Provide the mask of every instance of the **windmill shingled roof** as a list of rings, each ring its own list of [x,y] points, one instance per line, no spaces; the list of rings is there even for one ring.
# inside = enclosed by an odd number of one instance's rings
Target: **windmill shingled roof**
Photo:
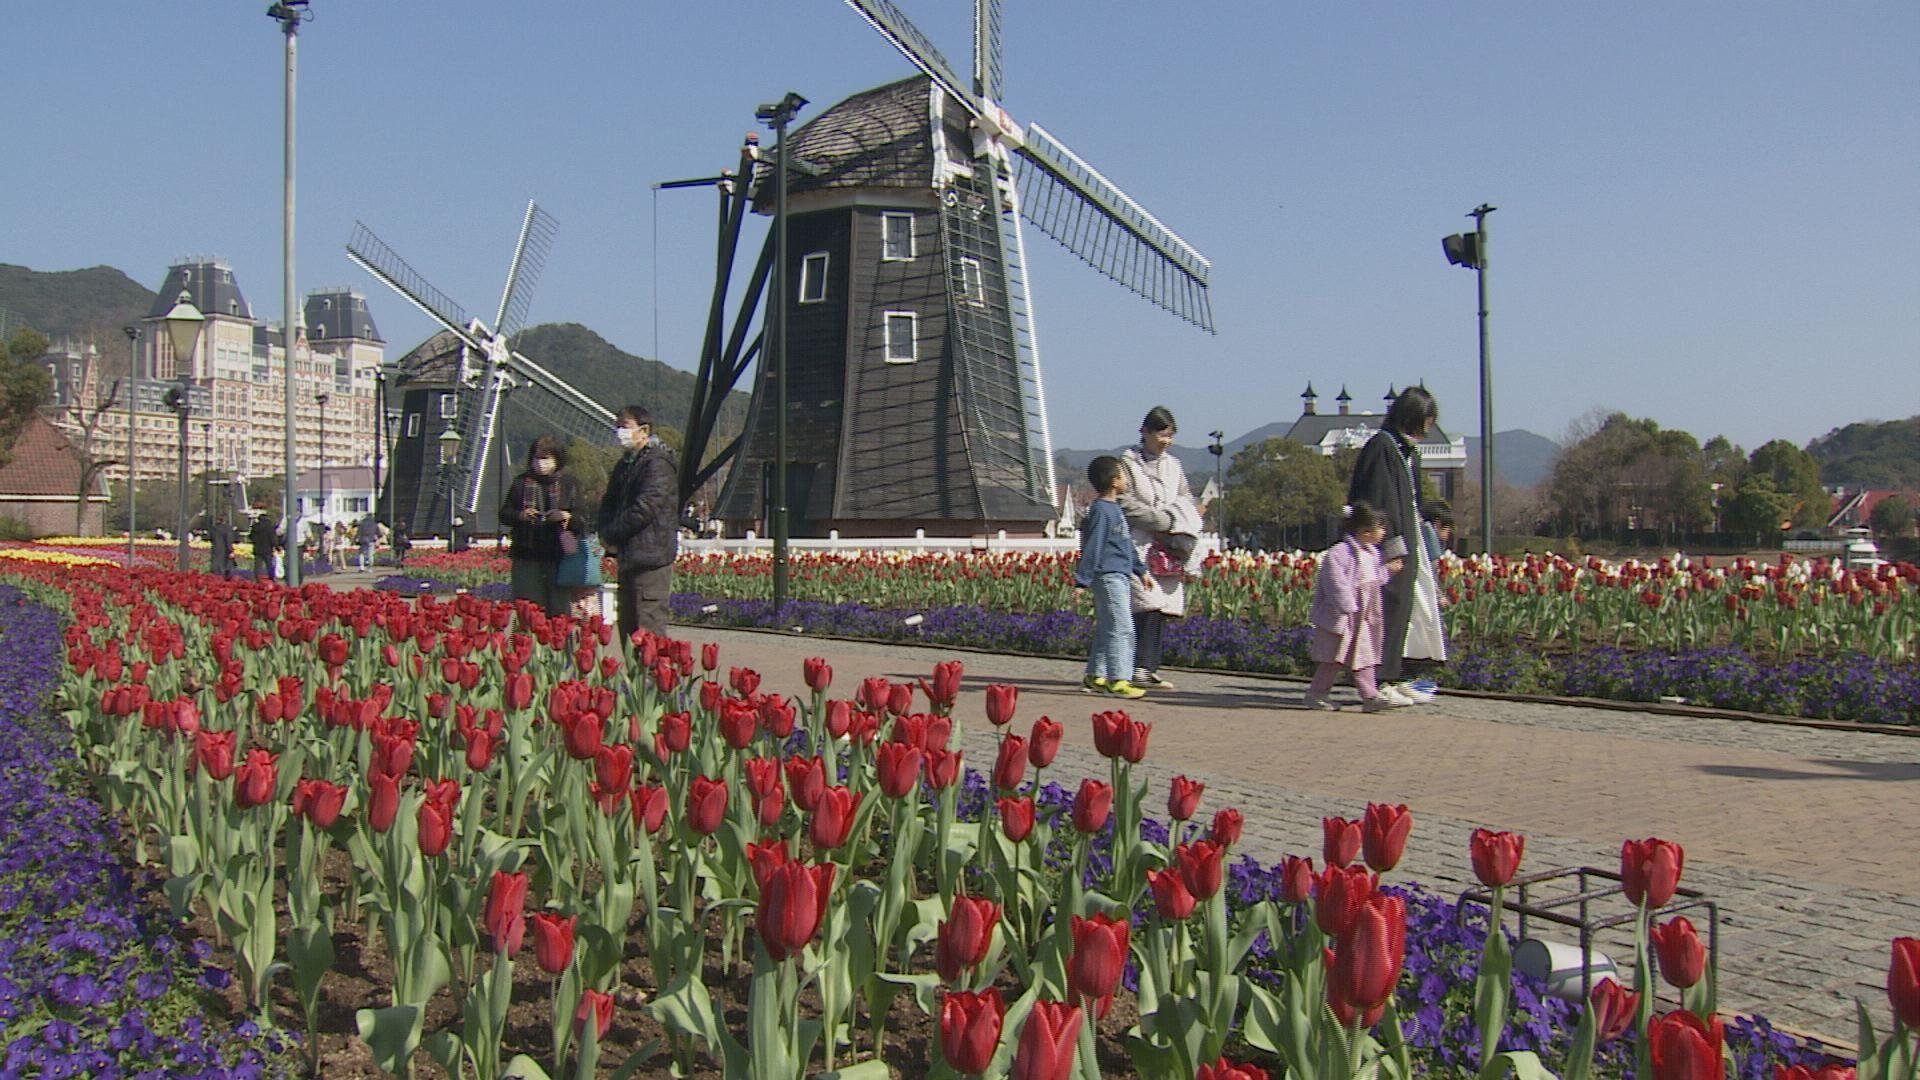
[[[82,460],[77,448],[49,421],[36,412],[29,417],[11,449],[11,460],[0,468],[0,497],[29,495],[74,497],[82,474]],[[104,476],[97,476],[96,494],[104,494]]]
[[[792,131],[790,153],[827,167],[819,177],[796,173],[789,194],[828,189],[865,187],[932,188],[933,169],[931,79],[922,74],[852,95]],[[756,202],[756,211],[771,212],[772,186],[762,184]],[[764,155],[769,168],[775,156],[773,148]]]

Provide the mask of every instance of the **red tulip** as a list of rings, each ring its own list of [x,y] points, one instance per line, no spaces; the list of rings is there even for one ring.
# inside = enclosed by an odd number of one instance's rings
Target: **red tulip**
[[[880,677],[868,677],[863,679],[854,699],[863,710],[876,713],[887,710],[891,695],[891,684],[887,679]]]
[[[1001,906],[989,900],[956,895],[948,918],[937,927],[935,962],[942,979],[948,983],[957,983],[963,974],[984,961],[991,947],[994,931],[1001,918]]]
[[[748,790],[756,800],[763,800],[775,790],[780,788],[782,783],[782,771],[779,759],[772,757],[748,758],[744,763],[744,768]]]
[[[1345,867],[1351,865],[1359,856],[1362,844],[1362,838],[1360,822],[1339,817],[1325,817],[1323,821],[1323,861],[1329,867]]]
[[[1335,955],[1335,963],[1329,974],[1329,986],[1338,988],[1338,994],[1354,1011],[1371,1010],[1386,1004],[1398,982],[1404,962],[1406,925],[1405,901],[1397,896],[1381,894],[1373,897],[1362,907],[1352,926],[1340,936]]]
[[[1176,776],[1172,780],[1168,798],[1168,808],[1170,819],[1177,821],[1185,821],[1191,819],[1195,813],[1205,788],[1205,783],[1182,776]]]
[[[920,733],[920,744],[923,751],[929,754],[949,748],[952,731],[952,718],[942,714],[930,714],[921,718]]]
[[[698,835],[709,835],[717,831],[724,819],[728,800],[728,789],[724,781],[716,780],[703,776],[695,776],[689,786],[685,816],[688,827]]]
[[[495,871],[483,914],[483,924],[496,954],[512,955],[520,950],[526,926],[524,904],[529,882],[528,874]]]
[[[1185,885],[1197,900],[1205,901],[1219,892],[1223,882],[1225,849],[1212,841],[1204,840],[1178,846],[1174,851],[1175,863]]]
[[[803,660],[803,674],[806,685],[816,693],[825,693],[832,681],[832,668],[824,658],[813,657]]]
[[[583,1033],[586,1021],[591,1015],[595,1024],[596,1038],[604,1040],[611,1028],[614,1011],[615,1000],[611,994],[590,988],[582,990],[582,996],[575,1018],[575,1033]]]
[[[770,871],[761,889],[761,897],[756,922],[763,943],[773,960],[780,961],[804,948],[811,940],[821,923],[831,894],[836,867],[831,863],[812,866],[791,862]]]
[[[658,730],[668,750],[674,753],[686,752],[690,744],[691,734],[691,718],[689,713],[683,711],[663,713],[659,721]]]
[[[1670,901],[1676,889],[1684,867],[1684,852],[1680,845],[1654,837],[1639,841],[1629,840],[1623,844],[1621,859],[1621,875],[1625,894],[1631,902],[1656,910]]]
[[[1361,910],[1374,894],[1378,883],[1377,876],[1360,867],[1329,866],[1324,869],[1319,879],[1315,915],[1316,923],[1328,937],[1338,937],[1351,929],[1359,917]]]
[[[430,798],[421,803],[418,813],[418,841],[422,854],[430,858],[442,855],[449,845],[452,834],[454,812],[452,806]]]
[[[1654,1080],[1721,1080],[1726,1075],[1723,1060],[1723,1030],[1717,1017],[1704,1021],[1686,1010],[1677,1010],[1654,1018],[1646,1033]]]
[[[961,1075],[976,1075],[987,1071],[996,1052],[1004,1023],[1005,1007],[998,989],[990,989],[977,993],[954,990],[943,995],[940,1017],[940,1038],[943,1055],[950,1066]]]
[[[945,790],[956,782],[960,777],[963,751],[943,749],[928,750],[925,757],[925,775],[928,788],[935,791]]]
[[[903,798],[912,792],[917,782],[923,756],[918,746],[888,741],[880,744],[877,750],[877,765],[879,782],[882,793],[889,798]]]
[[[624,795],[631,785],[633,761],[633,751],[631,747],[623,745],[602,746],[596,754],[594,760],[595,777],[602,789]]]
[[[818,795],[809,825],[809,838],[818,849],[825,850],[836,849],[844,845],[850,836],[864,794],[851,792],[844,786],[825,787]]]
[[[702,644],[701,651],[701,666],[705,671],[710,672],[716,671],[719,663],[719,644],[710,642]]]
[[[986,689],[986,710],[988,719],[993,726],[1003,727],[1011,723],[1016,711],[1018,696],[1018,686],[1007,684],[991,684]]]
[[[481,729],[476,729],[466,735],[465,762],[468,769],[473,772],[485,772],[490,766],[495,746],[495,737],[490,733]]]
[[[526,672],[520,672],[507,677],[504,690],[504,706],[509,711],[518,712],[529,707],[532,701],[534,690],[533,676]]]
[[[732,667],[729,672],[729,682],[734,692],[743,698],[751,698],[760,685],[761,678],[758,672],[750,668]]]
[[[195,760],[200,768],[206,771],[210,779],[217,781],[227,780],[233,774],[237,731],[216,732],[202,729],[195,732]]]
[[[1366,808],[1362,826],[1364,859],[1372,869],[1382,873],[1392,870],[1403,856],[1406,842],[1413,824],[1413,818],[1405,804],[1394,805],[1370,803]]]
[[[236,806],[244,809],[260,806],[272,800],[277,782],[277,756],[262,747],[248,751],[245,761],[234,769],[234,789]]]
[[[1684,990],[1696,985],[1704,976],[1707,960],[1707,952],[1690,920],[1683,916],[1677,916],[1663,924],[1650,928],[1650,938],[1657,957],[1660,974],[1672,986]]]
[[[1107,783],[1090,779],[1084,779],[1077,793],[1072,808],[1072,821],[1075,828],[1082,833],[1090,834],[1098,832],[1104,827],[1110,814],[1113,798],[1113,788]]]
[[[348,790],[346,786],[319,779],[303,779],[297,782],[291,806],[295,815],[304,815],[315,827],[323,829],[331,828],[341,813]]]
[[[949,660],[935,664],[931,686],[923,683],[929,702],[937,709],[943,711],[951,708],[959,693],[963,672],[963,666],[960,660]]]
[[[1384,1016],[1385,1003],[1371,1008],[1356,1009],[1351,1002],[1351,997],[1339,980],[1338,958],[1333,948],[1323,948],[1323,966],[1327,973],[1327,982],[1325,991],[1327,1003],[1336,1020],[1342,1027],[1370,1029],[1377,1025]]]
[[[1775,1065],[1774,1080],[1856,1080],[1856,1068],[1831,1062],[1827,1062],[1813,1069],[1803,1065]]]
[[[1223,1058],[1211,1065],[1201,1065],[1196,1072],[1195,1080],[1270,1080],[1269,1073],[1264,1069],[1253,1065],[1235,1063]]]
[[[1073,949],[1069,967],[1069,984],[1083,999],[1093,1000],[1107,999],[1118,986],[1128,955],[1130,925],[1124,917],[1117,919],[1100,912],[1091,918],[1072,916],[1071,927]]]
[[[723,688],[717,682],[709,681],[703,681],[700,686],[699,693],[699,700],[701,708],[709,714],[717,713],[723,699]]]
[[[1017,790],[1023,781],[1028,762],[1026,740],[1019,735],[1009,735],[1002,739],[999,745],[992,778],[993,788],[1003,791]]]
[[[1130,720],[1122,737],[1120,747],[1120,756],[1130,763],[1138,764],[1143,760],[1146,754],[1152,724]]]
[[[996,801],[1002,821],[1003,830],[1008,840],[1017,843],[1024,842],[1031,833],[1035,818],[1035,806],[1031,796],[1016,798],[1003,797]]]
[[[1894,1016],[1907,1028],[1920,1028],[1920,939],[1909,937],[1894,938],[1891,944],[1891,957],[1886,986],[1888,996]]]
[[[757,886],[764,890],[766,879],[773,870],[793,861],[787,842],[782,840],[765,843],[749,843],[746,848],[747,858]]]
[[[1239,842],[1243,831],[1244,819],[1240,811],[1233,808],[1225,808],[1217,812],[1213,820],[1211,839],[1225,847],[1230,848]]]
[[[543,972],[552,975],[562,974],[570,964],[573,957],[577,916],[563,916],[556,912],[535,912],[531,917],[537,963]]]
[[[750,702],[733,699],[721,699],[719,714],[719,729],[723,739],[731,749],[743,750],[750,744],[758,729],[758,708]]]
[[[888,691],[888,697],[885,703],[886,711],[896,716],[903,716],[909,713],[912,707],[914,687],[910,684],[903,683],[890,685]]]
[[[1121,757],[1132,720],[1123,710],[1109,710],[1092,714],[1093,739],[1096,750],[1101,756],[1111,759]]]
[[[593,759],[604,744],[604,723],[602,715],[588,710],[576,717],[571,724],[563,725],[563,739],[568,755],[574,759],[584,761]]]
[[[1011,1080],[1067,1080],[1073,1075],[1075,1057],[1083,1015],[1079,1007],[1060,1002],[1040,1001],[1033,1005],[1022,1031],[1012,1068]]]
[[[397,816],[400,801],[397,779],[377,772],[369,777],[368,823],[377,832],[383,833],[390,829]]]
[[[1302,904],[1310,901],[1315,883],[1315,873],[1312,859],[1288,855],[1283,862],[1282,887],[1283,898],[1287,903]]]
[[[834,700],[827,703],[826,712],[826,725],[829,736],[837,740],[847,736],[852,725],[853,704],[844,700]]]
[[[1172,921],[1181,921],[1191,916],[1196,906],[1195,898],[1183,882],[1178,870],[1147,870],[1147,879],[1159,916]]]
[[[823,757],[816,755],[811,757],[794,757],[786,760],[784,766],[788,786],[791,791],[794,804],[804,811],[812,812],[820,794],[828,784]]]
[[[1504,831],[1498,832],[1478,827],[1470,836],[1470,858],[1476,874],[1481,883],[1491,888],[1503,887],[1513,879],[1524,853],[1526,838],[1522,835]]]
[[[1636,992],[1626,990],[1615,980],[1607,977],[1593,986],[1590,995],[1590,1007],[1594,1017],[1598,1042],[1604,1043],[1624,1033],[1632,1025],[1637,1014],[1640,995]]]
[[[656,662],[651,669],[651,675],[658,692],[663,695],[670,695],[677,685],[679,678],[678,670],[669,662],[663,659]],[[601,659],[600,664],[603,678],[611,678],[617,673],[619,662],[617,657],[609,656]]]
[[[758,718],[761,728],[776,739],[785,739],[792,735],[795,727],[797,714],[795,706],[789,701],[775,694],[762,699],[758,706]]]
[[[650,834],[657,833],[664,823],[669,807],[669,799],[665,786],[657,784],[641,784],[629,790],[629,800],[635,824]]]
[[[1029,761],[1036,769],[1043,769],[1051,765],[1063,741],[1064,726],[1043,715],[1036,720],[1031,730],[1028,747]]]

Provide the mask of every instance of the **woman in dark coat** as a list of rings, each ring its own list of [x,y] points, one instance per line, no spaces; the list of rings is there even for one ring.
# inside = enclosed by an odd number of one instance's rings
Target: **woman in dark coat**
[[[1429,392],[1418,386],[1404,389],[1389,408],[1382,428],[1361,449],[1350,484],[1349,503],[1364,502],[1380,511],[1388,531],[1380,550],[1389,577],[1384,589],[1385,644],[1378,675],[1383,695],[1412,704],[1431,700],[1431,694],[1416,691],[1404,682],[1411,677],[1409,662],[1445,662],[1446,646],[1432,552],[1426,550],[1419,479],[1421,466],[1418,444],[1437,420],[1437,405]]]
[[[568,615],[574,596],[574,589],[557,585],[556,576],[561,559],[567,552],[565,534],[575,546],[585,534],[587,521],[574,513],[577,494],[574,478],[564,473],[566,453],[555,438],[541,435],[529,447],[526,469],[510,483],[499,512],[500,523],[509,530],[512,591],[515,600],[528,600],[540,606],[550,616]]]

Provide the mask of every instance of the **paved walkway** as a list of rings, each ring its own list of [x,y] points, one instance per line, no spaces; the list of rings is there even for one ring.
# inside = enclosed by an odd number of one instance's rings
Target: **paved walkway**
[[[1685,884],[1704,890],[1721,905],[1721,1000],[1726,1011],[1758,1011],[1783,1026],[1849,1041],[1857,996],[1886,1024],[1884,985],[1891,937],[1920,934],[1920,829],[1907,813],[1905,784],[1920,779],[1920,738],[1443,696],[1431,706],[1382,714],[1304,712],[1301,683],[1211,674],[1172,673],[1180,687],[1128,705],[1131,715],[1155,724],[1147,765],[1156,801],[1176,773],[1206,781],[1203,813],[1234,804],[1248,817],[1244,851],[1267,862],[1289,852],[1319,856],[1322,815],[1357,816],[1368,800],[1409,803],[1417,822],[1405,864],[1390,876],[1453,893],[1472,884],[1466,837],[1477,824],[1528,835],[1527,868],[1581,864],[1616,868],[1621,840],[1656,835],[1685,845]],[[836,690],[849,694],[863,676],[924,677],[936,660],[957,655],[967,667],[961,704],[969,763],[986,769],[992,753],[982,690],[991,681],[1020,685],[1019,729],[1045,713],[1065,722],[1068,737],[1052,775],[1064,781],[1106,773],[1092,748],[1088,715],[1108,705],[1078,692],[1078,666],[1056,661],[685,627],[687,638],[721,642],[722,665],[755,666],[780,693],[801,690],[801,660],[819,654],[833,662]],[[1631,961],[1630,938],[1601,942],[1617,963]]]

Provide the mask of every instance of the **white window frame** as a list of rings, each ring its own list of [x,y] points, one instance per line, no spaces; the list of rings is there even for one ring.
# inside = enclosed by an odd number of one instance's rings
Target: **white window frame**
[[[802,260],[796,302],[802,304],[820,303],[827,299],[827,277],[830,266],[830,253],[825,251],[807,253]],[[814,286],[810,292],[809,285]]]
[[[978,258],[963,255],[959,260],[961,268],[962,300],[977,306],[985,306],[986,300],[983,266]]]
[[[881,217],[881,246],[882,262],[900,261],[912,261],[917,254],[913,225],[914,214],[908,212],[882,212]],[[889,240],[889,225],[895,221],[904,222],[906,230],[906,241],[907,255],[891,254]]]
[[[405,432],[404,437],[409,438],[419,437],[421,425],[421,414],[417,412],[407,413],[405,424]]]
[[[890,310],[883,312],[883,359],[890,364],[905,364],[917,361],[917,313],[912,311]],[[896,319],[905,319],[909,328],[909,335],[907,343],[907,356],[896,355],[894,348],[893,328]]]
[[[439,397],[439,415],[441,419],[456,419],[458,415],[457,395],[451,392],[442,392]]]

